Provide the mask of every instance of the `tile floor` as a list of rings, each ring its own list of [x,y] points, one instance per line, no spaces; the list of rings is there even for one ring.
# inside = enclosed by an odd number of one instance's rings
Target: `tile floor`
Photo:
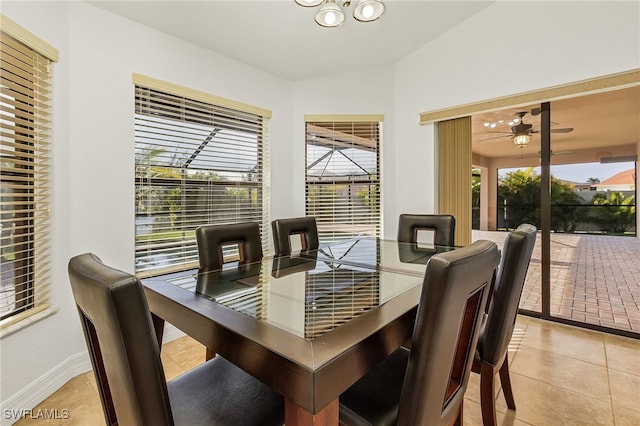
[[[575,234],[551,234],[551,316],[608,327],[615,329],[640,333],[640,239],[631,237]],[[539,233],[536,243],[521,300],[520,307],[527,310],[541,312],[541,238]],[[483,231],[473,230],[473,240],[482,239],[494,240],[501,248],[507,232]]]
[[[640,426],[640,340],[601,333],[519,315],[511,344],[510,355],[511,376],[517,407],[516,411],[507,410],[500,391],[497,396],[498,424],[503,425],[595,425]],[[55,424],[87,426],[105,424],[93,375],[90,371],[73,379],[34,409],[69,409],[69,419],[56,421],[24,419],[15,424],[21,426]],[[187,336],[163,345],[162,358],[168,380],[195,366],[204,360],[204,347]],[[482,425],[479,402],[479,380],[477,375],[472,374],[464,405],[465,425]]]

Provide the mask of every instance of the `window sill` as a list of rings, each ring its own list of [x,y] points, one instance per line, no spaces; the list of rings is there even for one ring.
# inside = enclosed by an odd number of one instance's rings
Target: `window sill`
[[[9,335],[14,333],[37,322],[54,314],[59,311],[59,307],[49,305],[45,305],[40,308],[35,308],[26,312],[7,319],[0,323],[0,339],[2,339]]]

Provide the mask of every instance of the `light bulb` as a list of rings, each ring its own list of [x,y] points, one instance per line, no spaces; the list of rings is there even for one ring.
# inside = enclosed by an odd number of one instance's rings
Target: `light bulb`
[[[374,9],[371,5],[367,5],[363,8],[362,12],[363,16],[368,19],[369,17],[370,19],[373,15]]]
[[[331,25],[335,23],[336,21],[336,17],[335,13],[331,12],[329,12],[325,14],[325,18],[324,19],[326,24]]]

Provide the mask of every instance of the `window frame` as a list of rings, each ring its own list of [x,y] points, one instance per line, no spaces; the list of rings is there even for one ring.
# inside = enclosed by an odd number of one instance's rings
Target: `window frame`
[[[11,235],[3,236],[3,273],[13,277],[13,293],[3,291],[0,300],[0,330],[2,337],[19,328],[26,318],[41,318],[47,310],[54,312],[49,303],[51,280],[51,216],[52,194],[51,149],[53,82],[53,63],[58,62],[58,50],[4,15],[0,14],[0,28],[2,43],[2,116],[3,132],[2,137],[3,163],[0,172],[4,195],[2,225],[10,225]]]
[[[327,242],[350,238],[362,232],[373,237],[380,237],[382,233],[382,187],[381,150],[384,115],[347,115],[305,115],[305,211],[307,215],[316,217],[320,242]],[[372,174],[370,169],[372,165],[362,166],[352,159],[348,159],[363,173],[340,176],[323,176],[313,175],[308,172],[323,160],[322,156],[311,162],[309,146],[317,144],[329,149],[332,156],[342,148],[351,149],[361,146],[362,150],[375,153],[375,166]],[[360,188],[359,192],[366,191],[369,202],[374,201],[373,208],[369,215],[358,212],[358,206],[350,200],[347,207],[353,212],[348,216],[347,222],[350,226],[350,231],[339,230],[336,226],[336,212],[340,209],[338,201],[345,197],[333,196],[332,201],[331,213],[323,212],[321,207],[311,200],[310,193],[327,187],[330,191],[346,186],[349,200],[353,199],[351,188]],[[309,142],[317,137],[324,138],[326,142]],[[349,156],[343,154],[345,159]]]
[[[136,95],[136,128],[135,132],[136,160],[135,190],[136,194],[136,275],[149,276],[197,267],[197,246],[194,232],[199,225],[251,221],[260,223],[263,248],[265,252],[269,250],[269,195],[268,127],[271,111],[138,74],[134,74],[133,79]],[[157,229],[162,226],[153,215],[140,213],[140,194],[145,188],[151,191],[167,191],[173,187],[180,198],[176,203],[181,224],[169,225],[167,230],[180,233],[173,241],[144,243],[141,239],[143,231],[137,226],[145,215]],[[179,164],[166,165],[173,171],[173,176],[148,177],[140,175],[139,168],[144,166],[139,159],[139,150],[143,145],[144,129],[152,128],[157,134],[145,138],[158,140],[146,145],[166,148],[167,153],[182,151],[186,159]],[[164,266],[153,266],[143,260],[145,251],[151,257],[156,253],[163,259],[163,250],[176,255]],[[141,106],[138,102],[146,102],[139,96],[166,97],[167,102]],[[251,162],[255,156],[255,165],[250,171],[242,169],[239,164],[243,161]],[[154,167],[161,167],[162,152],[149,161]],[[225,260],[234,254],[225,250]],[[142,123],[155,119],[158,124]],[[245,160],[233,158],[246,155]],[[217,151],[212,147],[217,144]],[[217,205],[219,209],[210,207]]]

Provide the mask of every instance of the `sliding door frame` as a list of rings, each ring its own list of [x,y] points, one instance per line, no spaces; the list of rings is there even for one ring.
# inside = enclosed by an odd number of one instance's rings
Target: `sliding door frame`
[[[541,292],[542,302],[541,312],[520,310],[522,314],[539,317],[547,320],[634,338],[640,337],[638,333],[552,316],[550,312],[551,262],[550,258],[551,248],[551,211],[550,207],[551,197],[551,142],[550,133],[551,101],[632,87],[640,85],[640,69],[567,84],[485,101],[420,113],[420,124],[435,124],[437,145],[436,150],[437,163],[439,167],[437,187],[439,208],[451,211],[451,208],[441,204],[442,194],[457,190],[466,191],[465,185],[470,188],[470,180],[456,178],[458,187],[452,187],[450,179],[441,177],[443,160],[439,157],[444,147],[471,152],[471,134],[463,134],[459,137],[453,137],[454,131],[444,132],[438,127],[446,121],[453,120],[454,125],[463,126],[464,120],[455,120],[463,118],[470,119],[471,115],[508,108],[539,103],[541,107],[541,239],[542,260]],[[472,206],[470,197],[465,214],[465,201],[456,200],[455,214],[471,215]],[[471,235],[471,221],[459,224],[466,229],[460,231],[462,235]],[[470,178],[471,166],[467,173]]]

